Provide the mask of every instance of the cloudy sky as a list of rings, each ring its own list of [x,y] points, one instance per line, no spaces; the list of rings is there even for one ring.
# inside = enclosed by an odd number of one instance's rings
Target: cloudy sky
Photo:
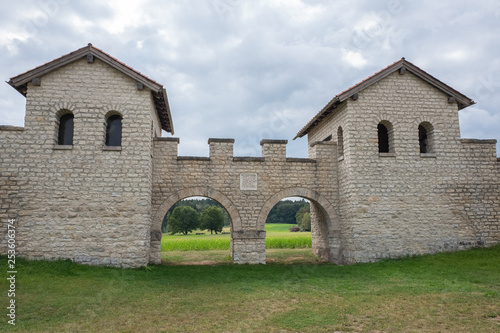
[[[133,1],[124,0],[104,1],[71,1],[67,0],[11,1],[1,0],[3,4],[0,14],[0,44],[2,57],[0,71],[4,80],[91,43],[137,70],[163,84],[167,90],[175,128],[175,136],[182,140],[178,151],[183,155],[208,156],[207,138],[235,138],[235,156],[260,156],[260,140],[264,138],[288,139],[287,156],[307,157],[307,138],[292,140],[296,133],[336,94],[404,56],[408,60],[476,101],[475,105],[460,112],[462,138],[493,138],[500,141],[500,3],[496,0],[469,1],[459,0],[433,0],[411,1],[398,0],[364,1],[249,0]],[[0,124],[23,126],[25,99],[5,82],[0,85]]]

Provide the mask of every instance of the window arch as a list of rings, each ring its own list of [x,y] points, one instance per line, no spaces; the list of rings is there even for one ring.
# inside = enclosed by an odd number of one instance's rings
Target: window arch
[[[106,123],[106,133],[105,146],[121,146],[122,132],[122,116],[115,114],[108,117]]]
[[[428,122],[422,122],[418,127],[418,132],[420,152],[422,154],[430,153],[434,153],[435,144],[434,143],[434,130],[432,125]]]
[[[59,123],[57,143],[59,145],[73,145],[74,122],[74,115],[71,113],[64,113],[59,119]]]
[[[343,136],[343,130],[341,126],[339,126],[337,132],[337,140],[338,156],[341,157],[344,155],[344,151]]]
[[[394,144],[393,131],[393,127],[391,123],[387,121],[382,121],[377,125],[378,137],[378,141],[379,153],[394,153]]]

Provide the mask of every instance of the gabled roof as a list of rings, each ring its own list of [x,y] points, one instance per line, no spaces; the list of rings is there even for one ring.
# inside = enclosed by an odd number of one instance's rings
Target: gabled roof
[[[26,96],[28,83],[34,79],[40,78],[44,75],[71,63],[86,57],[91,61],[94,57],[100,60],[138,82],[151,90],[153,99],[157,113],[160,119],[162,129],[173,134],[174,130],[166,92],[162,85],[144,75],[123,63],[89,43],[87,46],[53,60],[26,72],[11,78],[8,83],[24,96]]]
[[[300,130],[294,139],[305,136],[326,117],[334,111],[336,107],[349,98],[355,95],[364,89],[372,85],[396,71],[401,70],[402,72],[407,71],[415,75],[429,84],[433,86],[449,96],[450,102],[457,102],[459,109],[462,109],[476,103],[474,101],[451,87],[442,82],[403,58],[374,74],[366,79],[335,96],[323,109]]]

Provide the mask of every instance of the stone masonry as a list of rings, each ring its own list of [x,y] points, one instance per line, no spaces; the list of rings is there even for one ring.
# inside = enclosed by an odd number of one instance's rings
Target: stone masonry
[[[161,222],[168,209],[179,200],[193,196],[204,196],[217,200],[231,216],[231,255],[235,263],[265,263],[264,223],[271,208],[280,200],[292,196],[311,200],[313,250],[316,255],[338,264],[375,261],[380,259],[493,245],[500,242],[500,165],[493,140],[460,139],[458,111],[474,102],[403,59],[336,96],[296,136],[308,136],[309,158],[286,158],[286,140],[261,140],[262,157],[234,157],[232,139],[209,139],[210,157],[177,156],[178,138],[161,137],[161,129],[174,133],[165,90],[162,86],[90,45],[11,79],[10,84],[26,97],[25,127],[0,126],[0,188],[1,254],[7,253],[7,221],[15,218],[18,255],[34,259],[68,258],[79,263],[125,267],[138,267],[160,262]],[[110,115],[120,115],[122,124],[121,146],[105,146],[106,122]],[[69,112],[74,115],[73,145],[58,145],[57,135],[61,117]],[[379,152],[377,127],[380,123],[387,127],[390,151]],[[422,153],[419,148],[419,125],[426,127],[428,151]]]

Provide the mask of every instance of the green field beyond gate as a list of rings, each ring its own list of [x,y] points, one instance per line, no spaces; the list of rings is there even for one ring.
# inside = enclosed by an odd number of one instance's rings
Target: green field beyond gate
[[[229,251],[230,247],[230,228],[224,228],[224,234],[211,235],[210,232],[198,230],[188,235],[177,235],[163,234],[162,238],[161,247],[161,252],[170,251],[198,251],[221,250],[225,250]],[[290,232],[289,228],[294,225],[288,224],[265,224],[266,236],[265,243],[267,249],[296,249],[311,248],[311,232]],[[204,233],[201,235],[196,235],[196,233]]]

